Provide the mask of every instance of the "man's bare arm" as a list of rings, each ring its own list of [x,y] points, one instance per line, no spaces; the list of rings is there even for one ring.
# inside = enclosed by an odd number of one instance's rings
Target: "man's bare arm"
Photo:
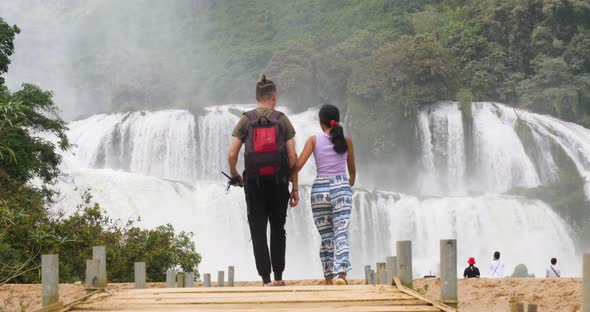
[[[291,169],[296,165],[297,159],[297,154],[295,146],[295,142],[294,139],[291,139],[286,142],[286,147],[288,155],[289,161],[289,168]]]
[[[297,152],[296,152],[294,139],[291,139],[286,142],[286,147],[289,160],[289,165],[290,171],[294,171],[297,161]],[[291,207],[296,207],[299,201],[298,188],[298,176],[296,171],[293,176],[291,174],[292,182],[293,184],[289,202]]]
[[[237,165],[239,153],[242,146],[242,142],[239,138],[233,137],[229,150],[228,155],[228,159],[230,171],[230,176],[232,177],[241,176],[238,172],[236,167]]]

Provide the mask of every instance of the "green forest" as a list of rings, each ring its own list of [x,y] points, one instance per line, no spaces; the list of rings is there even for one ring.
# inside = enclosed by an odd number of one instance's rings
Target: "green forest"
[[[372,142],[371,151],[396,144],[382,144],[389,138],[388,133],[399,132],[400,118],[411,118],[419,107],[443,100],[501,102],[589,126],[590,102],[590,2],[583,0],[329,0],[322,1],[306,0],[283,2],[258,0],[254,1],[212,1],[209,10],[210,29],[207,39],[223,71],[215,69],[208,76],[216,100],[229,103],[248,97],[258,73],[265,73],[278,83],[281,100],[292,106],[303,108],[329,102],[345,108],[355,129],[378,139]],[[361,125],[364,120],[374,120],[368,130]]]

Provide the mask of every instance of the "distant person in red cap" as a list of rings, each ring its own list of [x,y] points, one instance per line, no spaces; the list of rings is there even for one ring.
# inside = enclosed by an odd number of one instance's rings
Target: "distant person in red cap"
[[[475,257],[470,257],[468,261],[469,266],[464,270],[464,278],[480,278],[480,272],[478,268],[474,266],[476,262],[474,258]]]

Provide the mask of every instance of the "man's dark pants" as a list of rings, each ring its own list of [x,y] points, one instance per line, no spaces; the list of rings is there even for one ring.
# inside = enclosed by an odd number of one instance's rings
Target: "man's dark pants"
[[[246,202],[248,209],[248,219],[253,247],[256,265],[259,274],[262,278],[264,283],[271,283],[271,262],[275,280],[282,280],[282,276],[285,266],[286,232],[284,228],[286,220],[287,210],[290,195],[288,187],[288,183],[277,183],[275,179],[265,181],[261,179],[260,181],[248,181],[245,185]],[[270,221],[270,255],[267,241],[267,226]]]

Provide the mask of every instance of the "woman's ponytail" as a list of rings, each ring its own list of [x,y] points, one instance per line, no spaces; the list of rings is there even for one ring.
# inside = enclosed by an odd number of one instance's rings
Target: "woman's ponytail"
[[[344,135],[344,130],[340,123],[340,116],[339,112],[338,107],[328,104],[321,107],[319,114],[320,122],[326,126],[326,127],[331,129],[330,135],[331,141],[334,146],[334,150],[339,154],[343,154],[348,151],[348,146],[347,141]]]
[[[331,140],[334,145],[334,149],[338,154],[342,154],[346,152],[347,152],[348,147],[346,138],[344,136],[344,132],[343,128],[340,124],[336,124],[338,125],[333,126],[330,134]]]

